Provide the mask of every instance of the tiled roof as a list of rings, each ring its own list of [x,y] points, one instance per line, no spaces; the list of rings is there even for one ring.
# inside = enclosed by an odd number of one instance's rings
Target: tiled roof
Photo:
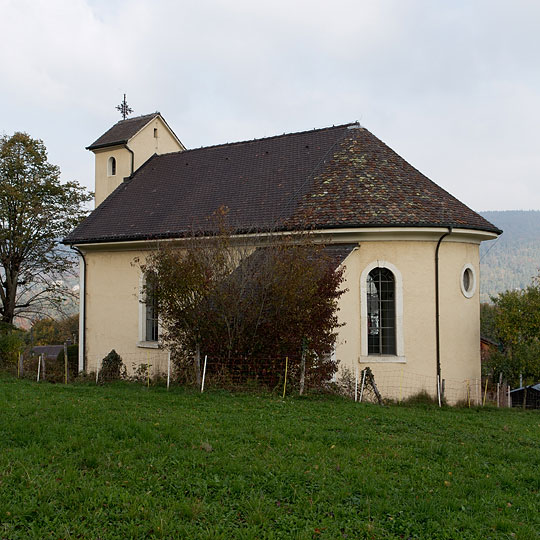
[[[323,250],[324,255],[328,258],[333,267],[336,268],[341,264],[354,249],[358,247],[358,244],[347,243],[349,244],[340,244],[326,245]]]
[[[131,118],[124,120],[118,122],[91,144],[87,149],[90,150],[127,143],[129,139],[133,136],[159,114],[158,112],[150,114]]]
[[[428,179],[368,131],[357,124],[339,126],[243,142],[220,145],[153,157],[115,190],[86,220],[65,239],[66,244],[145,239],[171,238],[208,231],[212,222],[210,216],[222,207],[228,209],[228,223],[239,232],[269,230],[322,229],[329,228],[407,226],[416,227],[450,226],[500,233],[499,229]]]

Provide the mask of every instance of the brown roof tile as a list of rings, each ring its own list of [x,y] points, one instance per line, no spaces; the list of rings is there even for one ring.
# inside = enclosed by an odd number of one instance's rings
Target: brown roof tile
[[[66,244],[179,237],[195,232],[203,232],[210,227],[210,216],[221,207],[227,207],[229,224],[239,231],[314,228],[408,226],[427,227],[448,225],[499,233],[499,229],[477,214],[419,172],[367,130],[354,123],[340,126],[249,141],[209,147],[153,157],[110,195],[86,220],[65,239]]]
[[[131,118],[124,120],[118,122],[91,144],[87,149],[90,150],[127,143],[129,139],[133,136],[159,114],[158,112],[154,113]]]

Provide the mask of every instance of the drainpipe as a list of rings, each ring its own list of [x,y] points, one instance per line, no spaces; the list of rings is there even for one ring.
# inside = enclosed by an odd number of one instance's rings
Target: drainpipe
[[[78,372],[85,371],[86,365],[86,358],[85,356],[86,346],[86,281],[87,283],[86,274],[87,266],[85,257],[82,251],[71,244],[70,248],[78,253],[83,262],[82,271],[82,286],[79,291],[80,297],[80,306],[79,337],[79,353]]]
[[[451,234],[453,229],[452,226],[448,226],[448,231],[441,236],[438,241],[435,252],[435,291],[436,313],[436,358],[437,380],[437,394],[440,398],[441,387],[442,383],[441,374],[440,351],[440,310],[439,287],[439,249],[443,239]]]
[[[126,142],[126,144],[124,144],[124,147],[130,152],[131,156],[131,173],[129,174],[133,174],[134,170],[134,153],[129,147]]]

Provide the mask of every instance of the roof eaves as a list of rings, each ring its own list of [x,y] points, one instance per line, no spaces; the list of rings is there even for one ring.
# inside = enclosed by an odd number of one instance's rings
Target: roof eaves
[[[127,144],[128,140],[124,139],[125,140],[120,140],[110,143],[104,143],[95,145],[91,145],[84,148],[87,150],[94,150],[109,147],[122,145]]]
[[[71,240],[67,237],[62,240],[62,243],[66,245],[103,243],[110,242],[148,241],[161,240],[166,240],[187,237],[191,231],[184,230],[182,231],[169,231],[152,235],[142,234],[91,237],[80,239],[75,238]],[[375,223],[373,224],[335,224],[316,226],[313,230],[343,229],[354,228],[360,229],[371,228],[405,228],[416,227],[420,229],[425,228],[438,228],[447,226],[440,223],[413,223],[379,224]],[[260,228],[256,230],[252,228],[237,229],[234,234],[246,234],[276,232],[293,232],[299,230],[298,228],[283,226]],[[484,227],[459,224],[454,227],[462,229],[495,232]],[[197,233],[202,236],[216,232],[202,230]]]

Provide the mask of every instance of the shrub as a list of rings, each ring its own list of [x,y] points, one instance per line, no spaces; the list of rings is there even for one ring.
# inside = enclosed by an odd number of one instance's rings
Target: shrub
[[[143,290],[147,302],[155,302],[163,331],[159,339],[169,348],[178,351],[183,358],[192,358],[200,351],[212,358],[219,358],[226,369],[256,358],[289,358],[289,372],[291,380],[298,380],[305,359],[306,386],[319,387],[331,380],[338,367],[331,354],[340,324],[337,316],[338,301],[342,294],[343,268],[335,269],[336,263],[311,236],[298,234],[291,237],[270,235],[259,241],[255,250],[251,237],[243,242],[234,237],[233,231],[218,219],[214,234],[201,240],[198,234],[182,243],[181,250],[162,243],[140,266],[146,278]],[[253,368],[263,367],[254,361]]]
[[[102,365],[100,373],[100,377],[103,381],[110,380],[117,380],[125,378],[126,373],[126,369],[123,363],[121,356],[113,349],[102,361]]]
[[[422,390],[412,395],[400,402],[405,405],[419,405],[438,406],[438,397],[430,394],[426,390]],[[447,405],[444,397],[441,401],[442,405]]]

